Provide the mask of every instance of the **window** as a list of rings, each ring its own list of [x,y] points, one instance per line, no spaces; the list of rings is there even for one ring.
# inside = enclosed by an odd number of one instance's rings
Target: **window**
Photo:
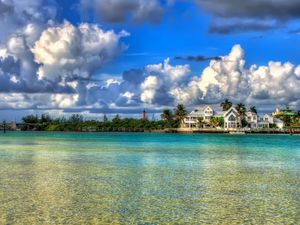
[[[229,121],[236,121],[236,118],[232,115],[231,115],[228,120]]]
[[[236,128],[236,122],[228,122],[228,128]]]

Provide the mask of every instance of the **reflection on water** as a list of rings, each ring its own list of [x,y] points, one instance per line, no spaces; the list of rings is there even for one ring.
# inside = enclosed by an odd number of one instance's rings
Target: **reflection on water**
[[[86,134],[64,133],[9,133],[0,137],[0,224],[176,224],[299,224],[300,186],[299,173],[300,151],[300,136],[252,136],[150,134]]]

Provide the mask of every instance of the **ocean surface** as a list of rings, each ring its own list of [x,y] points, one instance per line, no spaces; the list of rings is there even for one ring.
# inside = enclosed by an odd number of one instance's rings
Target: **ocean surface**
[[[171,134],[137,133],[58,133],[36,132],[11,132],[0,135],[0,224],[153,224],[300,224],[300,136],[276,135]]]

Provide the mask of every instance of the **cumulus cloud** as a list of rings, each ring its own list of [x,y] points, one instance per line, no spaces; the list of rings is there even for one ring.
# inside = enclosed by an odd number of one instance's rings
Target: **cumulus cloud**
[[[154,24],[159,22],[161,19],[164,11],[163,6],[159,0],[81,0],[81,6],[87,11],[93,11],[96,16],[102,21],[112,23],[117,23],[124,22],[129,20],[138,23],[147,21]],[[171,2],[167,2],[167,6],[171,4]]]
[[[47,22],[55,19],[57,15],[57,3],[53,0],[16,0],[0,0],[0,26],[5,28],[0,30],[0,40],[6,41],[10,35],[23,30],[27,37],[29,36],[33,36],[33,29],[36,35],[40,35],[38,34],[47,26]]]
[[[218,103],[225,98],[229,98],[235,102],[242,101],[248,104],[254,104],[258,106],[284,104],[300,106],[300,66],[294,65],[288,62],[276,62],[270,61],[268,65],[256,65],[246,66],[243,49],[238,45],[234,46],[228,55],[219,57],[191,56],[182,56],[175,58],[188,61],[203,61],[210,60],[209,65],[200,73],[196,76],[192,74],[189,65],[173,65],[169,58],[160,63],[147,65],[143,68],[125,71],[119,75],[103,75],[97,73],[105,63],[113,59],[127,47],[121,41],[130,34],[124,31],[118,32],[111,30],[105,30],[94,24],[85,23],[74,25],[66,21],[62,23],[57,19],[58,4],[53,0],[0,0],[0,26],[7,28],[0,31],[0,109],[31,109],[52,110],[57,109],[70,111],[113,112],[136,112],[145,107],[156,110],[166,106],[172,107],[178,103],[182,103],[188,106],[204,103]],[[267,0],[235,3],[235,1],[221,1],[217,0],[207,1],[198,0],[199,5],[214,15],[214,21],[222,20],[219,24],[228,25],[215,28],[217,33],[228,33],[241,31],[238,26],[242,24],[244,30],[270,29],[298,17],[298,1],[275,1]],[[80,2],[100,13],[100,20],[108,22],[119,22],[126,21],[155,23],[161,18],[164,6],[174,4],[175,1],[141,0],[100,0],[85,1]],[[254,10],[258,5],[268,8],[270,4],[274,13],[270,13],[263,9]],[[238,4],[240,8],[233,8]]]
[[[181,86],[185,86],[190,77],[191,73],[190,69],[188,65],[178,65],[174,66],[170,65],[170,59],[166,59],[163,63],[151,65],[146,66],[145,70],[148,75],[144,81],[141,85],[141,98],[142,102],[155,104],[162,105],[168,105],[173,101],[172,90],[176,88]]]
[[[3,111],[3,109],[14,109],[18,110],[23,109],[35,109],[44,110],[63,109],[71,107],[75,107],[78,96],[77,94],[64,94],[42,93],[0,93],[0,107]]]
[[[67,21],[61,24],[57,18],[57,10],[58,6],[54,0],[17,0],[0,0],[0,26],[5,28],[0,31],[0,91],[2,99],[1,104],[2,108],[11,108],[15,109],[24,108],[67,108],[85,105],[89,104],[88,91],[93,85],[90,79],[94,72],[99,69],[107,62],[112,59],[128,47],[121,43],[121,38],[129,35],[125,30],[118,33],[112,30],[106,31],[94,24],[83,23],[76,26],[71,24]],[[123,96],[131,103],[133,97],[127,94]]]
[[[195,0],[201,8],[213,15],[215,20],[211,25],[210,31],[217,32],[225,34],[227,33],[231,33],[229,28],[232,28],[232,32],[255,30],[259,31],[273,29],[280,27],[288,21],[298,19],[300,18],[300,2],[297,0],[275,0],[257,0],[251,1],[229,0]],[[226,27],[225,32],[222,28],[223,24]]]
[[[248,76],[250,85],[251,93],[249,97],[250,101],[275,101],[282,104],[288,104],[286,103],[295,104],[299,104],[300,92],[299,88],[300,86],[300,66],[295,66],[288,62],[284,63],[271,61],[267,66],[260,66],[252,65],[248,73]]]
[[[35,45],[32,50],[35,60],[40,66],[37,72],[39,79],[45,79],[58,82],[65,81],[70,81],[82,78],[83,79],[87,79],[106,62],[116,56],[122,49],[119,43],[120,38],[130,35],[127,32],[123,31],[117,34],[113,31],[105,31],[101,29],[96,25],[84,24],[80,24],[78,28],[68,22],[64,22],[62,25],[50,27],[42,33],[40,39],[36,41]]]
[[[63,91],[70,92],[69,88],[60,87],[54,83],[48,82],[39,82],[36,78],[36,72],[37,66],[33,59],[33,55],[30,50],[42,31],[44,29],[48,26],[47,22],[56,18],[56,5],[54,1],[34,0],[23,1],[5,0],[0,0],[1,10],[6,12],[0,20],[0,26],[5,28],[0,30],[0,73],[1,85],[0,92],[26,92],[30,93],[35,92],[58,92]]]
[[[261,66],[253,65],[247,68],[245,65],[244,52],[240,45],[235,45],[228,55],[220,57],[218,60],[212,60],[199,76],[193,76],[188,65],[171,65],[170,60],[166,59],[163,63],[148,65],[142,70],[133,70],[125,72],[121,78],[115,81],[109,80],[110,85],[101,89],[101,96],[105,96],[106,101],[108,108],[112,105],[115,107],[122,106],[131,106],[142,107],[147,106],[153,108],[164,106],[168,106],[172,107],[178,103],[182,103],[188,106],[193,106],[197,104],[211,104],[218,103],[226,98],[230,99],[236,103],[241,101],[247,104],[254,104],[265,107],[267,105],[288,104],[296,106],[300,106],[299,98],[300,94],[299,87],[300,83],[300,66],[296,66],[290,63],[271,62],[266,66]],[[93,93],[99,93],[99,87],[94,87]]]
[[[227,97],[236,103],[241,101],[247,104],[254,104],[260,106],[283,104],[290,104],[296,106],[300,106],[299,98],[300,94],[300,65],[296,66],[288,62],[284,63],[270,61],[268,65],[264,66],[253,65],[249,67],[245,67],[244,52],[240,45],[235,45],[228,55],[221,57],[217,60],[212,60],[199,76],[192,75],[189,65],[172,65],[169,58],[161,63],[148,65],[141,69],[134,69],[126,71],[120,76],[107,76],[101,80],[71,80],[65,83],[75,92],[45,93],[20,93],[16,89],[8,93],[2,93],[0,104],[1,108],[28,109],[62,109],[74,112],[86,111],[99,112],[138,112],[144,107],[154,109],[160,109],[167,106],[172,107],[180,102],[188,106],[193,106],[199,104],[209,104],[218,103]],[[19,64],[18,60],[11,56],[6,56],[6,67],[0,67],[7,72],[0,74],[0,79],[16,88],[22,84],[21,77],[17,75],[19,71],[14,71],[9,65]],[[5,55],[6,51],[0,51],[1,58]]]
[[[187,104],[212,103],[218,103],[227,97],[235,102],[241,101],[250,104],[256,104],[260,106],[267,104],[275,106],[277,104],[290,104],[296,106],[300,106],[300,89],[298,88],[300,84],[300,66],[296,66],[288,62],[284,63],[270,61],[267,66],[261,66],[253,65],[248,68],[245,67],[244,52],[240,45],[235,45],[232,49],[228,56],[224,56],[220,61],[212,60],[209,65],[202,73],[199,77],[194,77],[185,88],[177,88],[173,93],[177,100]]]

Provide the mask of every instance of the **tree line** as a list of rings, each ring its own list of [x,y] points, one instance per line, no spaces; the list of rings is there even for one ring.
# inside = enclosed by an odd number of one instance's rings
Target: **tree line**
[[[68,118],[64,117],[54,118],[47,114],[37,115],[27,115],[22,118],[21,130],[26,131],[91,131],[131,131],[154,130],[162,130],[168,128],[178,128],[186,115],[188,114],[184,106],[181,104],[174,109],[174,114],[170,111],[170,117],[165,118],[162,113],[161,119],[159,120],[138,119],[132,118],[121,118],[118,113],[112,120],[108,120],[107,116],[104,114],[102,121],[92,120],[85,119],[82,115],[78,114],[73,114]]]
[[[181,127],[188,113],[185,106],[183,104],[179,104],[172,110],[167,108],[163,110],[159,120],[138,119],[132,118],[122,118],[117,114],[112,120],[108,120],[106,114],[101,121],[85,119],[81,114],[74,114],[67,118],[63,117],[53,118],[48,114],[36,115],[28,115],[23,117],[22,120],[21,130],[53,131],[114,131],[118,130],[131,131],[138,130],[136,131],[145,130],[162,130],[168,128],[177,128]],[[209,121],[205,121],[203,117],[199,117],[197,123],[198,127],[202,127],[206,126],[213,127],[224,127],[224,117],[211,117]],[[300,111],[293,116],[285,116],[283,115],[276,117],[281,120],[288,126],[300,126]],[[247,125],[245,118],[247,109],[243,103],[238,103],[235,107],[241,119],[242,127]],[[220,105],[223,111],[229,110],[234,104],[226,98]],[[251,106],[248,110],[254,113],[258,113],[255,106]]]

